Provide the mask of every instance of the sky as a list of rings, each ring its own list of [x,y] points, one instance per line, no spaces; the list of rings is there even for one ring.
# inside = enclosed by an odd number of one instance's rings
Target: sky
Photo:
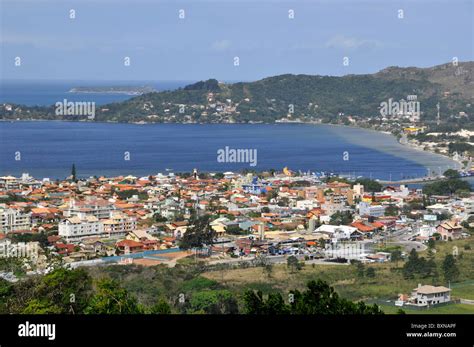
[[[373,73],[389,66],[408,66],[427,67],[450,62],[455,58],[461,61],[474,60],[474,0],[415,0],[403,1],[381,0],[295,0],[289,1],[267,0],[196,0],[190,1],[150,0],[0,0],[1,24],[0,40],[1,50],[1,79],[124,80],[186,81],[213,78],[223,81],[249,81],[285,73],[321,75],[337,75]],[[71,9],[75,15],[71,19]]]

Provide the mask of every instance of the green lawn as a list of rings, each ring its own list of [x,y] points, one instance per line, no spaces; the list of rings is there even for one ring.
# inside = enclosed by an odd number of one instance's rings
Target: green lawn
[[[457,298],[461,298],[465,299],[474,300],[474,281],[467,281],[463,283],[456,283],[451,286],[452,292],[452,296]]]
[[[456,304],[441,306],[423,310],[410,308],[407,306],[399,307],[392,305],[387,305],[383,304],[379,305],[383,311],[387,314],[396,314],[400,308],[407,314],[474,314],[474,305],[460,304]]]

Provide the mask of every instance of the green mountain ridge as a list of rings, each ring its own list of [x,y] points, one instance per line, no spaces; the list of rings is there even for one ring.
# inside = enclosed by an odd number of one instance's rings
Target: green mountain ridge
[[[444,122],[449,116],[458,115],[461,111],[469,115],[474,99],[474,62],[460,62],[456,64],[450,63],[427,68],[405,67],[389,67],[373,74],[334,76],[322,76],[285,74],[266,78],[252,82],[221,83],[214,79],[198,82],[176,90],[146,93],[122,102],[114,103],[97,107],[94,121],[136,122],[217,123],[238,123],[259,122],[272,123],[276,121],[312,121],[333,122],[342,117],[350,116],[362,119],[371,119],[380,117],[379,109],[382,102],[406,100],[409,95],[416,95],[422,114],[422,122],[434,122],[437,112],[436,104],[440,103]],[[9,112],[3,106],[0,110],[0,119],[29,119],[27,118],[81,120],[85,118],[78,115],[57,116],[53,107],[28,107],[15,105]]]

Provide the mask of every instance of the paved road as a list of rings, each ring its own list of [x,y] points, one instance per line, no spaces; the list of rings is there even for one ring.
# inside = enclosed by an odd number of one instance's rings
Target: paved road
[[[416,241],[410,241],[410,238],[414,237],[418,233],[414,232],[413,233],[410,229],[406,228],[399,231],[392,233],[392,241],[387,242],[387,244],[392,244],[399,245],[404,247],[406,252],[410,252],[413,248],[418,252],[423,251],[427,249],[427,247],[424,243]]]
[[[414,241],[397,241],[395,242],[386,242],[388,243],[402,246],[405,248],[405,252],[409,253],[412,249],[415,249],[418,253],[427,249],[427,246],[424,244],[420,242]]]

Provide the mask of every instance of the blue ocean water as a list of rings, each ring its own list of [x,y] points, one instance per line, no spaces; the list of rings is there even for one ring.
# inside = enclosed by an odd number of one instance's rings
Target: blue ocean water
[[[72,88],[77,87],[116,86],[150,86],[158,91],[171,90],[193,83],[186,81],[107,81],[72,81],[36,80],[32,81],[26,80],[2,80],[0,83],[0,103],[10,103],[21,104],[31,106],[48,106],[64,100],[74,101],[94,102],[99,105],[126,100],[134,96],[122,94],[96,93],[68,93]]]
[[[228,124],[185,125],[181,124],[150,124],[146,125],[49,121],[31,122],[0,122],[0,175],[10,174],[18,176],[25,171],[36,177],[63,178],[70,174],[72,163],[76,165],[78,176],[85,177],[96,175],[149,175],[171,169],[176,172],[191,171],[194,167],[201,171],[237,171],[245,168],[258,170],[281,169],[286,166],[294,170],[325,171],[384,179],[421,176],[426,174],[426,166],[446,168],[453,163],[443,157],[412,150],[399,144],[392,136],[362,129],[321,125],[287,124],[252,124],[248,125]],[[217,159],[217,151],[226,147],[237,149],[257,149],[257,165],[253,168],[247,163],[220,163]],[[22,160],[17,160],[19,152]],[[127,152],[130,160],[126,160]]]

